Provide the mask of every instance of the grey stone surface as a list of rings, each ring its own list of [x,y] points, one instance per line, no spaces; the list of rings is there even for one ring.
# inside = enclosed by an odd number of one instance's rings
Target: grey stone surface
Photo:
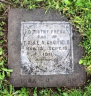
[[[62,86],[69,87],[80,86],[84,84],[86,80],[86,73],[83,66],[78,64],[79,59],[81,58],[84,53],[84,50],[80,47],[78,46],[79,42],[80,44],[81,38],[78,32],[74,32],[68,20],[57,12],[53,10],[48,11],[45,15],[45,9],[41,9],[31,10],[26,11],[25,9],[12,9],[9,11],[8,20],[8,65],[10,69],[11,67],[14,71],[9,79],[10,83],[11,83],[16,87],[23,87],[21,86],[30,87],[36,87],[34,86],[41,87],[64,87]],[[60,49],[52,50],[51,51],[51,47],[55,47],[57,48],[61,47]],[[39,49],[34,50],[34,48],[40,48],[38,47],[43,47],[41,50]],[[50,42],[51,40],[51,42],[48,46],[47,41]],[[44,31],[49,30],[48,32],[43,32],[44,29]],[[53,44],[53,41],[57,42],[55,43],[57,44]],[[47,33],[46,34],[46,35],[43,34]],[[56,59],[56,60],[53,59],[57,58]],[[62,30],[60,31],[57,30]],[[60,34],[58,33],[61,32]],[[57,43],[59,42],[60,44]],[[47,60],[50,59],[49,61]]]
[[[69,22],[47,21],[41,21],[43,22],[37,21],[32,21],[30,22],[21,22],[21,65],[22,67],[21,72],[22,70],[21,74],[41,75],[45,75],[62,74],[70,74],[74,71],[73,58],[73,44],[72,35],[73,37],[71,26],[69,23]]]

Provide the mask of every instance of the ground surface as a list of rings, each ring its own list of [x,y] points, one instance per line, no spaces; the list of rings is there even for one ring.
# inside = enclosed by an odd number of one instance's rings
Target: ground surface
[[[72,25],[73,25],[77,28],[80,33],[81,31],[81,35],[84,36],[83,40],[83,44],[80,45],[83,46],[85,50],[85,57],[82,59],[81,59],[79,63],[82,64],[82,63],[84,64],[86,69],[89,72],[87,73],[91,73],[91,28],[91,23],[90,25],[91,19],[91,2],[90,0],[84,1],[86,0],[63,0],[62,2],[55,0],[51,1],[51,0],[44,1],[46,0],[33,0],[35,1],[27,0],[0,0],[0,73],[0,95],[3,96],[27,96],[31,95],[32,96],[91,96],[91,77],[89,74],[88,77],[87,82],[85,86],[77,89],[67,90],[69,89],[61,88],[62,89],[58,88],[24,88],[14,89],[12,85],[10,85],[6,78],[10,77],[10,72],[14,71],[11,69],[7,69],[7,60],[8,62],[7,55],[8,57],[7,49],[7,45],[8,39],[7,41],[8,25],[8,12],[10,8],[17,8],[22,7],[30,9],[33,9],[37,7],[46,7],[46,9],[53,8],[60,11],[61,12],[67,16],[68,18],[72,23]]]

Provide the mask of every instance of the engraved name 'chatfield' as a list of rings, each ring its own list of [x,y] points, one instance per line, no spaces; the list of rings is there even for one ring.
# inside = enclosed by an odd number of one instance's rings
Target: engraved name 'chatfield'
[[[31,21],[29,22],[21,22],[21,73],[22,75],[26,74],[35,75],[42,75],[65,74],[70,74],[74,71],[73,56],[73,44],[72,35],[73,37],[71,30],[71,26],[68,22],[50,21],[42,21],[44,22],[36,21]]]

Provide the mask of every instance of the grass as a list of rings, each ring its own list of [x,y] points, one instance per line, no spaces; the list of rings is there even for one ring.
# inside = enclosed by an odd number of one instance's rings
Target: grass
[[[80,32],[81,36],[83,37],[83,41],[79,44],[85,49],[85,55],[79,60],[79,64],[83,64],[84,65],[86,70],[89,75],[91,75],[91,0],[2,0],[0,3],[0,96],[36,96],[91,96],[91,81],[90,79],[86,80],[88,81],[87,85],[83,88],[73,89],[72,90],[56,88],[40,88],[40,89],[36,87],[37,88],[24,88],[24,87],[18,90],[15,90],[13,86],[5,79],[9,77],[10,77],[10,73],[14,70],[7,68],[7,38],[7,15],[8,11],[11,7],[18,8],[22,8],[33,9],[41,7],[46,8],[46,13],[50,8],[54,8],[52,9],[57,10],[65,16],[70,20],[72,25],[77,28],[75,29]],[[90,77],[91,79],[91,76]]]

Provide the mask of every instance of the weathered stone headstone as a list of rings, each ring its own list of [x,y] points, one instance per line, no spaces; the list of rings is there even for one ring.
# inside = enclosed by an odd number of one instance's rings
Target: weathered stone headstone
[[[86,72],[84,71],[84,67],[78,64],[79,59],[80,59],[84,52],[82,48],[77,45],[81,42],[81,38],[77,32],[73,32],[72,29],[73,29],[71,25],[67,19],[58,13],[51,10],[45,14],[45,10],[43,9],[30,10],[26,11],[25,9],[19,10],[21,9],[12,9],[9,11],[8,28],[8,62],[9,68],[11,68],[14,70],[9,80],[16,87],[23,87],[21,86],[32,87],[36,86],[39,87],[57,87],[61,86],[61,87],[65,86],[67,87],[80,86],[84,84],[86,80]]]

